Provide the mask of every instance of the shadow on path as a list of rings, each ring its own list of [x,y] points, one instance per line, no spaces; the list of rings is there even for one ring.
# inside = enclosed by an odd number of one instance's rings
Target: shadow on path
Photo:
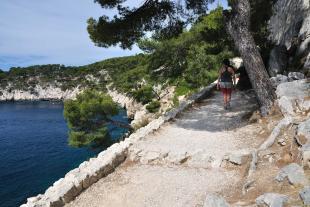
[[[226,111],[223,107],[223,103],[222,96],[219,92],[215,92],[213,96],[205,100],[197,106],[183,113],[180,117],[174,124],[178,127],[193,130],[206,131],[215,132],[228,130],[232,130],[243,126],[247,124],[247,120],[244,118],[249,115],[254,111],[258,109],[257,101],[253,92],[252,91],[244,92],[237,91],[232,94],[231,109]]]

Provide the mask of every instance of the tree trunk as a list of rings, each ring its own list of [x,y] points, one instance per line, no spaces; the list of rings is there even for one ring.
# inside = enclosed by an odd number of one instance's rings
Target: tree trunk
[[[232,11],[225,13],[226,27],[229,33],[233,40],[235,45],[239,52],[244,62],[244,65],[249,76],[252,86],[255,91],[258,101],[261,107],[261,111],[264,115],[267,114],[275,99],[275,92],[269,79],[269,76],[267,72],[260,54],[252,36],[250,32],[250,4],[248,0],[232,0],[231,3]]]

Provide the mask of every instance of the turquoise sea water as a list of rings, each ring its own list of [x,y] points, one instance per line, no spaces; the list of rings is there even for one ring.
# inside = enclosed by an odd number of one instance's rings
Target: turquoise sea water
[[[70,148],[67,143],[67,135],[68,129],[65,121],[63,117],[63,104],[52,102],[16,102],[14,103],[0,103],[0,207],[13,207],[18,206],[25,202],[27,198],[42,193],[57,180],[65,175],[67,172],[76,167],[82,162],[97,155],[98,151],[87,149]],[[114,138],[126,132],[125,130],[111,127],[110,130]],[[121,111],[119,115],[113,118],[126,122],[128,122],[125,111]]]

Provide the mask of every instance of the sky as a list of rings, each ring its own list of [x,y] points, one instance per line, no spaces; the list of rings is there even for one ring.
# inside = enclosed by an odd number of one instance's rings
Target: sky
[[[101,8],[99,4],[95,4],[93,0],[0,0],[0,69],[7,70],[11,67],[21,67],[40,64],[60,64],[76,66],[79,65],[84,65],[112,57],[132,55],[142,52],[137,47],[133,47],[132,50],[124,50],[118,47],[102,48],[95,46],[90,39],[86,29],[87,25],[86,20],[91,17],[97,18],[103,15],[112,15],[112,13]],[[142,0],[129,0],[130,5],[138,5]]]

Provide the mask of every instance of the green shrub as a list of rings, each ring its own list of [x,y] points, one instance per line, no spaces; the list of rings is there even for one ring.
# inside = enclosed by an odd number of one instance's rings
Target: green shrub
[[[157,101],[153,101],[149,103],[146,107],[147,110],[151,113],[155,113],[159,111],[160,106],[160,102],[156,100]]]
[[[113,101],[111,97],[105,94],[92,90],[87,90],[77,96],[76,100],[71,100],[65,101],[64,106],[64,116],[68,124],[69,130],[69,144],[75,147],[88,146],[92,144],[97,146],[110,141],[110,137],[108,131],[107,126],[111,121],[111,116],[118,114],[118,107]]]
[[[152,86],[148,85],[144,86],[143,86],[139,89],[132,92],[132,95],[137,101],[143,103],[141,104],[146,104],[152,101],[152,100],[155,96],[153,92]]]

